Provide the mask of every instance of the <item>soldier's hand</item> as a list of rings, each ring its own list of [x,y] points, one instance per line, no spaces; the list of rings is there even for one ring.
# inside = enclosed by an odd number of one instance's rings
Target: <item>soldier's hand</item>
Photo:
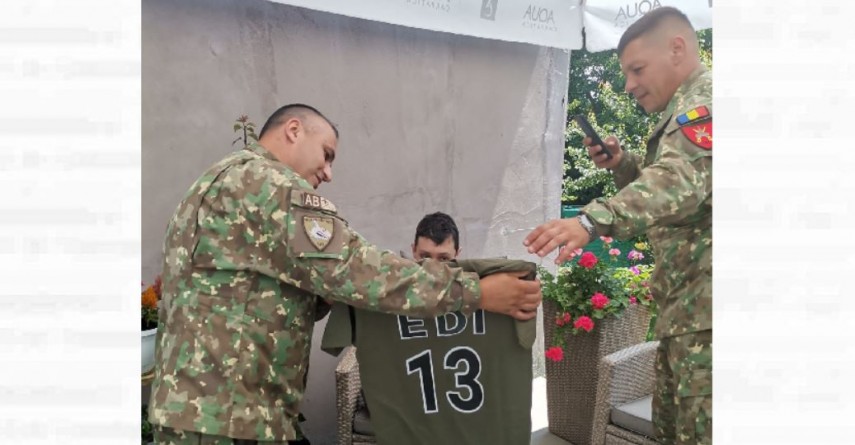
[[[498,273],[482,278],[480,282],[481,288],[481,309],[492,312],[504,314],[523,321],[536,317],[537,309],[542,299],[540,280],[531,281],[522,279],[528,272],[519,273]]]
[[[599,168],[605,168],[614,169],[620,162],[622,155],[622,149],[616,137],[612,136],[608,136],[602,142],[607,146],[605,147],[612,155],[612,159],[609,159],[605,153],[601,153],[604,148],[599,145],[592,145],[592,140],[586,136],[583,140],[583,144],[588,148],[588,152],[595,165]]]
[[[552,220],[537,227],[524,239],[523,244],[528,247],[528,252],[543,257],[547,255],[559,246],[564,245],[555,261],[555,264],[560,264],[569,259],[573,251],[583,247],[589,243],[589,234],[582,226],[577,218]]]

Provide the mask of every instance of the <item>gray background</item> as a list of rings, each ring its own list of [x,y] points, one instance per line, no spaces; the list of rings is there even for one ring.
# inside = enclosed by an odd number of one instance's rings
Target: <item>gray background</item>
[[[316,106],[340,127],[341,136],[331,184],[322,185],[320,192],[333,201],[355,229],[380,248],[409,251],[415,226],[424,214],[439,210],[451,214],[460,226],[463,257],[500,256],[529,259],[521,244],[528,228],[559,215],[561,188],[565,93],[567,87],[568,51],[426,31],[378,23],[262,1],[145,0],[142,4],[142,280],[151,281],[160,269],[162,238],[167,221],[186,190],[205,168],[232,150],[232,124],[237,116],[247,113],[260,129],[270,112],[287,103],[300,102]],[[316,326],[304,411],[307,435],[317,444],[331,443],[334,438],[334,367],[338,360],[316,349],[325,321]]]

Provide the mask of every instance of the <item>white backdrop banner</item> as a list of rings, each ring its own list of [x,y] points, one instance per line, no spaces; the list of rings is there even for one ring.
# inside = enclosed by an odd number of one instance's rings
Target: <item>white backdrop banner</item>
[[[585,48],[590,51],[599,51],[617,48],[621,35],[634,22],[651,10],[664,6],[676,7],[685,13],[696,30],[712,28],[712,0],[586,0],[584,8]]]
[[[269,0],[277,2],[337,14],[410,27],[477,37],[567,49],[580,49],[582,45],[582,21],[581,0]]]

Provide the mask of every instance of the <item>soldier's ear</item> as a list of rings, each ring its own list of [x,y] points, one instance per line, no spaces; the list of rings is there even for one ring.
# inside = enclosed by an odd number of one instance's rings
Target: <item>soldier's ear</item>
[[[285,122],[282,126],[282,130],[285,138],[288,142],[293,143],[297,140],[300,135],[304,130],[301,122],[297,117],[292,117]]]
[[[669,46],[669,50],[672,61],[676,64],[680,63],[686,57],[687,53],[687,44],[686,40],[683,36],[678,34],[670,39]]]

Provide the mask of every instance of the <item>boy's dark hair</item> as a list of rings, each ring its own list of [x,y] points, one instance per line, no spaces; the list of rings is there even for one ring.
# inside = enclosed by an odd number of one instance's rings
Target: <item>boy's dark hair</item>
[[[319,111],[315,108],[311,106],[303,104],[296,103],[286,105],[281,107],[272,114],[266,121],[259,134],[259,138],[263,137],[266,132],[282,124],[292,117],[298,117],[302,119],[309,115],[315,115],[324,119],[332,128],[337,140],[339,137],[339,132],[335,125]]]
[[[424,216],[417,226],[414,241],[416,244],[419,237],[425,237],[437,244],[441,244],[450,236],[452,237],[455,250],[459,250],[459,232],[456,224],[450,216],[440,211]]]
[[[690,29],[694,30],[690,21],[684,13],[673,7],[667,6],[654,9],[644,15],[630,26],[623,34],[620,39],[617,49],[618,58],[622,55],[624,50],[629,43],[657,28],[664,19],[669,17],[673,17],[685,23]]]

